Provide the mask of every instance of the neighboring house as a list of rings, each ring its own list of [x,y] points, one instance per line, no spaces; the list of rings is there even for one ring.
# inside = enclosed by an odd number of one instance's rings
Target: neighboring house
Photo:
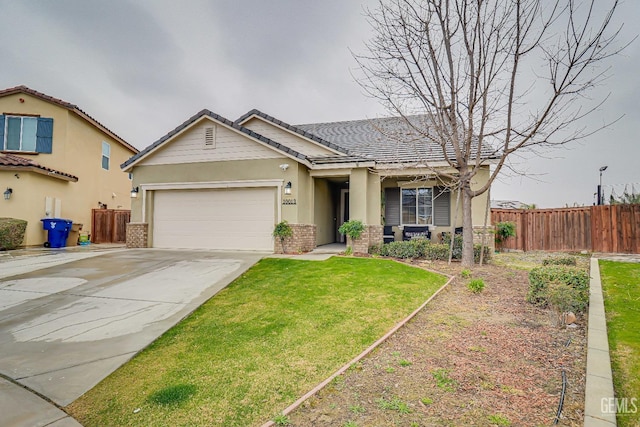
[[[416,160],[416,154],[431,165],[447,168],[443,156],[431,145],[422,143],[402,144],[385,135],[402,129],[401,121],[395,118],[291,126],[257,110],[252,110],[233,122],[204,109],[124,163],[121,168],[133,174],[133,184],[140,194],[132,203],[132,222],[128,227],[127,243],[130,247],[197,248],[279,251],[279,243],[272,238],[275,223],[287,220],[295,233],[287,251],[308,251],[319,245],[344,241],[337,228],[348,219],[361,220],[366,226],[365,234],[355,243],[355,251],[366,251],[371,244],[383,241],[383,224],[393,227],[396,240],[402,240],[402,228],[411,225],[429,226],[434,239],[462,223],[462,215],[455,215],[456,198]],[[484,195],[473,200],[473,226],[483,226],[487,200]],[[485,183],[489,175],[489,154],[486,167],[478,176],[478,185]]]
[[[42,245],[48,238],[40,219],[61,217],[83,225],[83,230],[90,233],[92,209],[105,205],[109,208],[130,209],[130,196],[131,182],[127,174],[122,172],[119,165],[138,151],[75,105],[22,86],[0,90],[0,193],[9,193],[9,198],[0,200],[0,217],[10,217],[28,220],[24,246]]]

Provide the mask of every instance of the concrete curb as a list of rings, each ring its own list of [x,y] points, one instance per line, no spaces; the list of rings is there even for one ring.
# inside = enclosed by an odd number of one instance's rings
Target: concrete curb
[[[379,346],[386,341],[401,328],[413,318],[421,311],[438,295],[445,289],[446,289],[455,278],[455,276],[449,276],[448,281],[431,296],[418,308],[403,320],[397,324],[382,337],[361,353],[321,383],[308,392],[284,410],[282,412],[283,415],[287,415],[296,409],[308,399],[320,391],[330,383],[335,378],[347,371],[350,367],[368,355]],[[276,424],[272,421],[268,421],[260,427],[271,427]],[[436,274],[444,275],[441,272]],[[404,264],[410,266],[410,264]]]
[[[584,427],[609,427],[616,426],[616,411],[607,411],[614,398],[614,394],[605,315],[604,304],[598,258],[592,257],[590,268],[590,294],[588,319],[587,360],[585,395],[585,408]]]

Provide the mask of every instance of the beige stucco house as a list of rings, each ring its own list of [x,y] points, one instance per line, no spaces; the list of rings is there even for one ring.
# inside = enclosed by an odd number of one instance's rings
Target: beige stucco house
[[[8,199],[0,199],[0,217],[10,217],[28,220],[24,246],[42,245],[48,238],[40,220],[48,217],[69,219],[76,223],[83,223],[83,231],[91,232],[91,210],[105,204],[109,208],[129,209],[131,182],[128,175],[122,172],[119,165],[135,154],[137,150],[75,105],[22,86],[0,90],[0,193],[8,193]]]
[[[355,244],[355,251],[366,251],[369,246],[383,241],[383,225],[392,227],[396,240],[402,240],[404,231],[410,226],[429,227],[432,240],[462,224],[462,215],[455,216],[455,197],[422,163],[426,159],[431,167],[447,167],[442,155],[429,145],[396,143],[385,130],[397,130],[403,121],[392,118],[292,126],[257,110],[252,110],[233,122],[204,109],[124,163],[123,170],[133,174],[133,186],[139,191],[132,203],[132,221],[127,231],[127,242],[130,247],[187,248],[280,251],[279,243],[272,238],[273,226],[284,219],[289,222],[295,233],[287,251],[308,251],[320,245],[344,241],[337,228],[347,219],[359,219],[366,225],[365,233]],[[474,227],[483,225],[487,199],[483,196],[474,199],[473,212]],[[484,184],[488,178],[490,158],[487,154],[487,164],[476,185]]]

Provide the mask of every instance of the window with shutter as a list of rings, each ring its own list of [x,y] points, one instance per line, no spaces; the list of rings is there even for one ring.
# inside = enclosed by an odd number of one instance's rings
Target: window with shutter
[[[8,151],[28,152],[32,153],[37,152],[51,153],[52,130],[53,126],[53,119],[49,119],[27,116],[0,115],[0,149]],[[40,141],[41,134],[48,139],[48,144],[41,147]],[[46,130],[41,130],[41,122],[46,122]]]
[[[103,141],[102,144],[102,168],[106,170],[109,170],[110,157],[110,144],[108,143]]]

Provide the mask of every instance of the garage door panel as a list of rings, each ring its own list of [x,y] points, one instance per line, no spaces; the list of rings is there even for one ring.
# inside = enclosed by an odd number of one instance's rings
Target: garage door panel
[[[271,234],[275,220],[275,188],[256,188],[250,189],[215,190],[177,190],[157,191],[154,200],[153,246],[161,248],[193,248],[239,250],[273,250],[273,240]]]

